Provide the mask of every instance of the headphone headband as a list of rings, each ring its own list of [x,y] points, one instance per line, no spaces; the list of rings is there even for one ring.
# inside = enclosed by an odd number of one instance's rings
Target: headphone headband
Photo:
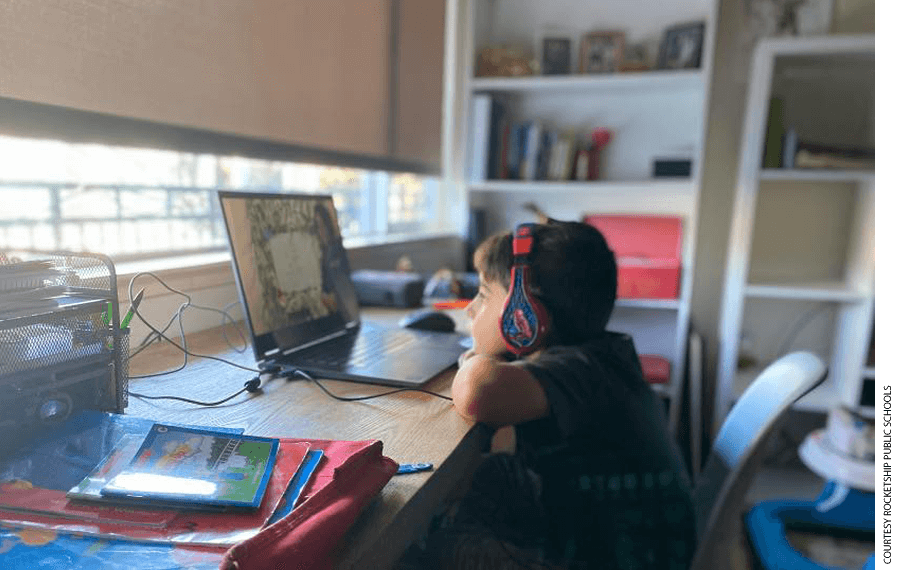
[[[530,255],[534,239],[532,233],[532,228],[534,224],[520,224],[517,228],[512,241],[512,251],[514,257],[525,256]]]

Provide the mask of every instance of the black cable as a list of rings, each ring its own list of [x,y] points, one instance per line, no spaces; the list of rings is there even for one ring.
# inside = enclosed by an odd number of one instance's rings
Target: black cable
[[[184,353],[184,360],[181,366],[175,369],[150,375],[130,377],[137,379],[147,377],[158,376],[179,371],[186,367],[188,356],[208,359],[225,363],[235,367],[256,373],[260,370],[238,364],[219,357],[194,353],[187,349],[185,335],[182,318],[183,312],[187,307],[192,305],[190,296],[169,286],[152,272],[139,272],[132,277],[128,287],[129,299],[133,307],[134,296],[133,291],[134,283],[138,277],[146,275],[155,279],[158,283],[171,292],[188,300],[182,304],[176,312],[178,319],[183,347],[172,340],[146,320],[137,308],[134,308],[134,315],[160,338],[173,345]]]
[[[202,406],[218,406],[232,399],[245,392],[252,393],[260,392],[261,378],[257,376],[245,383],[242,389],[227,397],[214,402],[205,402],[177,396],[152,396],[128,391],[129,395],[143,399],[152,400],[174,400]]]
[[[311,376],[307,373],[301,370],[293,370],[288,373],[288,377],[300,376],[313,382],[324,392],[329,396],[335,400],[348,402],[368,400],[401,392],[410,391],[420,392],[452,402],[452,398],[434,392],[419,388],[401,388],[373,395],[354,397],[349,397],[337,396],[331,392],[315,378]]]
[[[130,376],[129,379],[141,379],[161,376],[174,373],[186,368],[189,356],[213,360],[256,373],[278,373],[280,368],[262,371],[244,366],[215,356],[193,353],[187,349],[186,336],[183,323],[183,312],[189,307],[218,312],[229,319],[237,326],[235,321],[226,311],[193,304],[190,295],[171,287],[152,272],[140,272],[131,277],[128,288],[129,299],[135,315],[151,332],[138,349],[130,355],[129,359],[143,350],[156,340],[146,341],[152,336],[166,341],[180,350],[184,356],[182,363],[176,368],[161,372],[137,376]],[[150,276],[166,289],[175,294],[185,298],[186,302],[181,304],[161,331],[149,323],[134,305],[134,282],[143,275]],[[368,400],[401,392],[412,391],[423,393],[452,402],[452,398],[420,388],[401,388],[373,395],[356,397],[344,397],[333,394],[315,378],[300,370],[293,370],[286,376],[291,377],[300,376],[312,381],[329,396],[336,400],[348,402]],[[226,402],[245,392],[257,392],[261,382],[259,376],[245,383],[241,390],[221,400],[213,402],[205,402],[177,396],[151,396],[130,391],[127,394],[136,397],[151,400],[169,399],[204,406],[215,406]],[[165,335],[165,331],[177,320],[182,346]],[[241,335],[242,339],[246,345],[246,339]],[[234,305],[232,302],[226,309]]]

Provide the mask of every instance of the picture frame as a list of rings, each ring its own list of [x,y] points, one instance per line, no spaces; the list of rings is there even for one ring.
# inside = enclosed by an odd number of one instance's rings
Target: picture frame
[[[585,74],[608,73],[617,71],[623,56],[625,44],[625,33],[617,30],[611,31],[596,31],[585,34],[581,40],[580,71]]]
[[[628,43],[623,50],[623,55],[618,67],[618,71],[623,72],[647,71],[651,69],[651,64],[649,61],[647,45],[640,43]]]
[[[658,69],[688,69],[700,67],[704,40],[705,22],[699,21],[673,26],[666,29],[660,47]]]
[[[541,64],[541,75],[565,75],[571,73],[572,63],[572,42],[571,38],[564,35],[555,35],[552,34],[542,37],[540,42]]]

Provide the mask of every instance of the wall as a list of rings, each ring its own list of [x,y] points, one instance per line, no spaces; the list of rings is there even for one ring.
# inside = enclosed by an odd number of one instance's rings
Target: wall
[[[716,34],[716,49],[711,89],[705,163],[700,200],[694,286],[691,306],[693,327],[704,337],[704,357],[705,401],[710,404],[714,388],[718,355],[718,331],[723,282],[745,108],[751,51],[747,44],[747,31],[752,24],[745,10],[745,0],[720,0],[719,24]],[[851,34],[874,33],[874,0],[836,0],[833,12],[832,33]],[[783,241],[791,241],[792,235],[782,235]]]

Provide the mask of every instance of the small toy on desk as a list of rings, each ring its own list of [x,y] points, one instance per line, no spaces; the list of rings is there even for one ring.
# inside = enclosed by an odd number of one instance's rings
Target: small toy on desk
[[[423,330],[442,332],[455,332],[455,322],[450,316],[443,312],[429,309],[423,309],[409,314],[402,318],[399,323],[402,327]]]
[[[424,290],[424,296],[427,298],[444,299],[460,299],[458,298],[471,299],[476,295],[479,285],[478,274],[470,272],[464,273],[455,273],[448,268],[437,270],[426,284]]]

